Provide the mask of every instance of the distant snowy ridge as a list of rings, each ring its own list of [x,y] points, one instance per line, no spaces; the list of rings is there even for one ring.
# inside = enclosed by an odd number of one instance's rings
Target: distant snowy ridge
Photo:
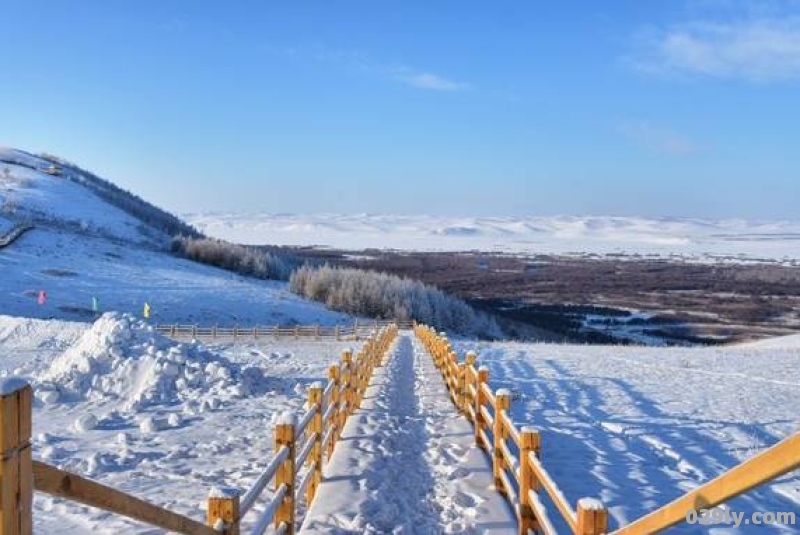
[[[314,245],[356,250],[371,248],[430,251],[456,251],[475,250],[527,254],[614,254],[668,256],[685,256],[691,258],[708,258],[727,257],[731,259],[792,261],[800,259],[800,222],[780,221],[715,220],[600,216],[457,217],[424,215],[328,214],[279,214],[197,213],[184,215],[189,222],[208,235],[244,244],[261,245],[265,244],[309,246]]]

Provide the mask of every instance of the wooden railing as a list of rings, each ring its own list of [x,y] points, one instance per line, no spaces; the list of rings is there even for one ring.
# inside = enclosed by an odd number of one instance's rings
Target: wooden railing
[[[357,321],[351,325],[324,326],[320,325],[260,326],[247,327],[235,326],[231,327],[186,325],[166,325],[160,324],[155,327],[158,332],[175,339],[186,339],[232,341],[248,341],[269,338],[279,339],[284,338],[297,338],[351,340],[361,340],[367,338],[377,329],[391,325],[395,325],[400,329],[408,330],[413,329],[416,324],[413,320],[375,320],[373,321]]]
[[[3,235],[0,235],[0,249],[4,248],[10,245],[24,234],[34,228],[32,224],[20,224],[15,226]]]
[[[496,489],[506,497],[517,513],[519,533],[540,532],[547,534],[556,533],[541,497],[542,492],[547,494],[572,534],[597,535],[607,532],[608,515],[605,505],[597,499],[581,498],[573,509],[543,465],[541,457],[542,442],[539,432],[531,427],[518,428],[510,418],[511,396],[509,391],[502,389],[493,392],[488,383],[490,373],[486,367],[476,367],[477,354],[469,351],[461,363],[444,333],[438,334],[430,327],[418,325],[414,331],[432,356],[441,373],[456,407],[474,426],[476,444],[491,455]],[[684,521],[689,510],[713,507],[800,467],[800,436],[799,432],[676,500],[615,531],[612,535],[646,535],[656,533]]]
[[[0,383],[0,535],[31,534],[33,525],[32,499],[34,490],[121,515],[172,532],[189,535],[239,535],[242,520],[270,485],[274,490],[265,508],[256,520],[251,533],[262,534],[273,524],[276,533],[292,535],[297,529],[296,504],[301,500],[311,503],[322,480],[324,462],[330,459],[349,415],[359,407],[375,367],[381,364],[397,335],[397,324],[383,327],[369,337],[356,355],[349,351],[342,353],[341,363],[329,366],[327,383],[316,382],[308,390],[308,399],[302,414],[283,413],[274,429],[275,455],[250,489],[241,496],[237,491],[212,489],[208,497],[205,523],[188,517],[110,487],[32,459],[31,452],[32,388],[23,380],[7,379]]]

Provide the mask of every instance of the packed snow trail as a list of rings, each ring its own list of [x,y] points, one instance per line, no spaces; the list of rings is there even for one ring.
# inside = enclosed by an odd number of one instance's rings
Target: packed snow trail
[[[413,534],[466,533],[497,534],[516,533],[516,522],[512,511],[493,487],[491,467],[485,455],[473,445],[473,432],[468,422],[457,414],[448,396],[446,388],[428,353],[411,333],[402,333],[383,367],[377,369],[360,408],[348,421],[332,458],[325,470],[325,478],[306,517],[302,533],[398,533]]]

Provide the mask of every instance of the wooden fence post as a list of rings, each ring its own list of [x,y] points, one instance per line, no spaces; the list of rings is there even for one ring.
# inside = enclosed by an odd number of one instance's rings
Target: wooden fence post
[[[577,535],[600,535],[607,533],[607,525],[608,515],[606,507],[601,501],[590,498],[583,498],[578,501],[577,508]]]
[[[468,419],[470,418],[470,411],[468,411],[468,406],[470,402],[469,389],[470,384],[468,378],[474,368],[477,358],[477,354],[473,351],[469,351],[466,355],[462,382],[463,396],[461,409]]]
[[[342,381],[344,389],[344,409],[342,413],[341,427],[343,428],[347,418],[351,412],[352,396],[351,387],[353,371],[352,351],[348,349],[342,353]]]
[[[276,472],[275,487],[277,491],[283,484],[287,486],[287,491],[275,514],[274,525],[277,530],[283,522],[287,524],[286,535],[293,535],[295,531],[295,470],[296,438],[295,434],[296,420],[293,414],[289,412],[282,414],[275,429],[275,450],[276,454],[284,446],[289,449],[289,455]]]
[[[311,466],[314,473],[306,491],[306,503],[310,506],[322,480],[323,456],[322,445],[324,425],[323,420],[323,387],[321,382],[314,382],[308,390],[308,401],[310,406],[314,407],[315,413],[310,423],[312,433],[316,433],[315,444],[312,451],[307,460],[307,465]]]
[[[529,459],[531,454],[538,458],[540,455],[540,436],[538,430],[530,427],[522,427],[520,435],[520,457],[519,528],[519,535],[527,535],[530,530],[536,530],[538,526],[537,521],[532,506],[530,498],[530,492],[538,489],[538,483],[535,479],[533,468]]]
[[[335,407],[332,412],[330,425],[334,426],[328,445],[326,456],[329,461],[332,456],[333,451],[341,433],[341,428],[339,424],[339,411],[337,406],[339,402],[340,384],[340,368],[338,364],[332,364],[328,370],[328,374],[329,380],[333,382],[333,386],[329,403],[331,406]]]
[[[483,448],[488,451],[489,447],[489,444],[483,444],[481,436],[481,432],[485,423],[482,414],[482,407],[485,402],[483,392],[483,384],[488,383],[489,372],[488,367],[482,366],[478,369],[478,374],[476,382],[476,392],[474,409],[476,421],[475,424],[475,439],[476,445]]]
[[[212,340],[216,340],[217,336],[217,325],[214,325],[212,329]]]
[[[294,329],[294,333],[295,339],[299,339],[299,326],[297,325],[295,325]]]
[[[340,329],[339,325],[336,325],[335,328],[335,336],[337,341],[340,341],[341,337],[340,336]]]
[[[0,474],[0,534],[5,535],[28,535],[32,533],[33,470],[31,452],[32,416],[32,387],[22,379],[8,378],[0,381]]]
[[[206,524],[216,529],[226,535],[239,535],[240,531],[240,514],[239,509],[240,501],[240,497],[238,492],[232,489],[224,489],[215,487],[210,491],[207,501]]]
[[[494,450],[493,469],[496,489],[503,494],[505,494],[505,488],[502,483],[501,478],[505,468],[505,464],[503,454],[503,446],[506,439],[506,432],[503,423],[503,413],[509,411],[511,404],[511,394],[509,390],[505,389],[501,389],[496,392],[496,400],[494,418],[494,427],[493,431],[494,439]]]

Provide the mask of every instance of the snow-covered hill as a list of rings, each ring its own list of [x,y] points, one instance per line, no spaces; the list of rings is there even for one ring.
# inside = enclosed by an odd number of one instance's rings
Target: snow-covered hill
[[[12,149],[0,149],[0,233],[24,222],[32,222],[35,228],[11,245],[0,250],[0,313],[36,318],[56,318],[87,321],[93,318],[93,297],[99,304],[99,309],[141,314],[145,301],[151,304],[154,322],[242,324],[309,323],[329,324],[346,321],[346,316],[329,311],[320,305],[303,300],[290,293],[285,284],[248,278],[179,258],[167,251],[171,237],[158,226],[138,218],[101,197],[78,176],[73,180],[43,172],[52,162]],[[45,292],[45,303],[39,303],[40,292]]]
[[[188,221],[208,235],[246,244],[315,245],[355,250],[374,248],[456,251],[475,250],[529,254],[638,254],[704,260],[724,258],[740,261],[747,260],[800,261],[800,222],[759,222],[739,220],[709,221],[692,219],[617,217],[471,217],[320,214],[309,215],[275,214],[198,213],[185,215]]]

